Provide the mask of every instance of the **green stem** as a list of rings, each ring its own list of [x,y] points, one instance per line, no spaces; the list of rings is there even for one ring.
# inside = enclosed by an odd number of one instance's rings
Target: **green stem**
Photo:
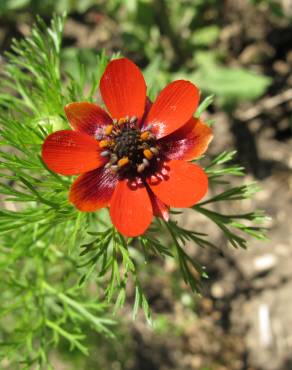
[[[92,314],[83,306],[78,302],[72,299],[68,296],[63,293],[59,292],[45,281],[43,281],[43,286],[46,290],[60,299],[60,301],[66,304],[82,315],[86,320],[90,322],[96,327],[110,336],[113,337],[113,335],[104,325],[104,324],[113,325],[114,321],[109,319],[103,318],[98,318]]]
[[[81,344],[80,341],[75,338],[73,334],[69,333],[58,325],[51,321],[47,319],[46,322],[47,327],[51,328],[52,330],[56,332],[63,337],[69,341],[70,343],[75,345],[83,354],[88,355],[88,351],[86,347]]]

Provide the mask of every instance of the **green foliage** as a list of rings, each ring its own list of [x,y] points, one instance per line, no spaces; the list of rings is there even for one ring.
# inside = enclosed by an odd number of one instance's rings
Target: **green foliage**
[[[0,211],[0,232],[2,238],[0,263],[1,267],[1,298],[0,313],[2,330],[0,352],[2,358],[9,358],[10,362],[22,360],[28,369],[34,363],[45,366],[48,362],[49,350],[62,339],[68,342],[71,349],[77,348],[84,353],[87,352],[81,327],[85,324],[106,335],[112,335],[108,327],[113,324],[112,320],[106,318],[106,306],[97,299],[96,292],[91,292],[88,285],[81,290],[78,286],[78,276],[77,261],[70,252],[78,241],[82,219],[85,225],[89,220],[68,205],[67,192],[70,184],[69,180],[52,173],[44,167],[40,157],[40,147],[45,137],[57,127],[67,124],[64,119],[63,109],[72,91],[72,84],[68,84],[68,90],[63,88],[60,67],[61,39],[64,18],[55,17],[49,30],[41,20],[28,39],[14,42],[12,47],[13,53],[6,54],[9,59],[2,81],[0,121],[1,129],[1,192],[5,196],[7,208]],[[16,205],[9,210],[9,201]],[[77,83],[74,90],[80,92]]]
[[[196,46],[205,47],[209,47],[213,45],[218,39],[220,35],[220,30],[218,26],[216,25],[212,25],[204,27],[203,27],[194,32],[192,36],[193,41]]]
[[[3,0],[0,5],[0,15],[3,11],[3,13],[7,13],[9,11],[20,9],[28,5],[30,1],[31,0]]]
[[[0,186],[5,198],[5,207],[0,213],[1,254],[0,259],[0,313],[1,339],[0,355],[14,365],[21,361],[28,370],[34,364],[40,368],[50,368],[49,355],[52,348],[63,343],[86,354],[85,328],[89,327],[103,335],[112,336],[111,327],[114,323],[107,313],[114,302],[116,309],[122,307],[127,297],[127,287],[132,286],[134,318],[141,307],[150,323],[151,311],[143,288],[142,265],[146,271],[154,256],[161,258],[175,258],[185,281],[189,284],[192,290],[198,292],[202,278],[207,277],[205,268],[188,253],[186,246],[190,241],[201,247],[218,247],[209,241],[208,235],[198,231],[185,229],[173,220],[167,223],[157,219],[145,235],[126,239],[116,231],[109,221],[107,210],[93,214],[81,213],[68,203],[67,192],[72,180],[55,174],[48,170],[40,158],[41,145],[48,134],[67,125],[63,111],[64,105],[73,100],[93,100],[102,73],[109,59],[103,51],[94,56],[95,70],[86,68],[87,59],[80,54],[62,57],[61,42],[64,18],[55,16],[49,29],[40,19],[28,39],[13,42],[2,80],[0,96],[1,158],[0,171],[1,181]],[[225,166],[235,153],[223,153],[213,160],[206,170],[217,194],[192,208],[216,224],[234,247],[246,247],[246,240],[239,232],[260,239],[264,239],[264,228],[252,226],[254,222],[263,221],[262,214],[252,212],[241,215],[230,215],[218,213],[210,206],[219,202],[246,199],[255,189],[251,186],[240,186],[231,190],[226,175],[242,175],[242,169],[235,165]],[[72,57],[75,68],[70,75],[60,68],[62,59],[71,62]],[[212,102],[210,96],[200,105],[199,114]],[[219,184],[225,187],[219,194],[216,187]]]
[[[275,16],[280,17],[284,17],[286,16],[285,12],[283,8],[283,2],[276,0],[250,0],[251,3],[258,6],[261,5],[263,5],[275,15]]]
[[[57,13],[61,14],[65,12],[71,12],[75,11],[81,13],[85,12],[91,7],[96,4],[96,0],[83,0],[79,1],[73,0],[57,0],[59,1],[51,0],[1,0],[0,7],[0,15],[9,13],[13,11],[18,11],[22,10],[31,9],[37,14],[45,15],[49,13],[57,12]]]
[[[71,0],[5,0],[0,7],[0,15],[12,14],[11,11],[18,9],[26,10],[35,14],[40,14],[47,17],[55,12],[59,14],[64,13],[85,12],[91,8],[104,16],[102,22],[108,17],[113,20],[122,39],[122,46],[125,53],[129,55],[134,55],[136,60],[145,66],[146,77],[148,77],[150,89],[150,96],[156,96],[166,83],[170,82],[174,77],[192,80],[199,85],[204,94],[215,94],[219,102],[224,106],[233,106],[242,101],[257,99],[265,92],[271,81],[268,77],[254,73],[244,68],[232,69],[222,65],[227,57],[223,54],[219,57],[215,51],[220,40],[221,12],[222,2],[217,0],[197,1],[187,0],[183,1],[161,0],[133,0],[129,1],[117,0],[104,1],[84,0],[79,1]],[[78,60],[83,61],[87,69],[92,70],[98,65],[95,51],[87,49],[79,50],[71,47],[64,50],[63,55],[66,67],[70,69],[75,77],[79,75]],[[272,0],[253,0],[255,5],[265,3],[272,9],[276,8],[277,2]],[[170,70],[178,73],[169,73]]]
[[[240,101],[255,100],[264,93],[272,81],[269,77],[260,75],[246,70],[242,68],[233,69],[221,66],[217,61],[213,53],[207,52],[202,52],[195,57],[198,65],[198,69],[192,76],[193,78],[202,89],[207,92],[212,93],[218,96],[223,104],[234,105]]]

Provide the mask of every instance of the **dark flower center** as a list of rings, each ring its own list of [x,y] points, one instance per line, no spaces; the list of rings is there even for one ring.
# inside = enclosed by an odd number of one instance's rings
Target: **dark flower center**
[[[115,152],[119,158],[128,157],[130,161],[134,162],[138,162],[140,157],[141,157],[141,151],[139,148],[140,131],[135,128],[125,128],[125,129],[121,131],[119,135],[116,136],[115,141],[116,145],[115,146]]]
[[[105,127],[103,133],[97,138],[102,140],[100,140],[99,144],[102,149],[101,155],[109,160],[105,167],[110,169],[114,172],[116,172],[125,177],[132,177],[150,170],[158,160],[159,151],[155,135],[151,131],[151,126],[141,129],[137,126],[137,117],[126,117],[118,120],[114,119],[111,124]]]

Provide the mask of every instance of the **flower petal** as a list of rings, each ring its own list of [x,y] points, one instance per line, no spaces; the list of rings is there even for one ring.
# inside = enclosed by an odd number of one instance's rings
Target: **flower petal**
[[[206,194],[208,187],[208,178],[204,171],[199,166],[184,161],[176,160],[171,160],[163,164],[161,169],[158,172],[147,179],[148,184],[155,195],[164,203],[169,206],[180,208],[185,207],[189,207],[195,204]]]
[[[108,206],[115,187],[117,182],[117,177],[112,171],[102,168],[98,168],[98,169],[85,173],[78,177],[73,183],[70,188],[69,201],[75,205],[79,210],[86,212],[91,212],[104,207]]]
[[[109,125],[112,121],[109,115],[102,108],[95,104],[87,102],[74,102],[65,106],[65,112],[69,122],[71,126],[74,130],[82,132],[92,136],[94,136],[98,133],[98,129],[105,125]]]
[[[113,118],[123,118],[127,116],[135,116],[140,119],[142,118],[144,112],[146,100],[146,86],[144,78],[138,67],[131,61],[125,58],[114,60],[109,63],[101,79],[100,86],[101,95],[108,110]]]
[[[169,207],[168,207],[154,195],[154,194],[150,189],[148,190],[152,205],[153,209],[153,212],[154,216],[159,217],[166,221],[170,220],[169,219]]]
[[[105,163],[105,159],[100,156],[100,151],[98,143],[96,140],[86,134],[69,130],[62,130],[51,134],[46,139],[42,147],[42,158],[50,170],[63,175],[71,175],[83,173],[92,170],[101,166]]]
[[[125,179],[118,182],[117,186],[111,199],[110,206],[110,215],[113,223],[119,232],[126,236],[131,237],[137,236],[143,234],[149,226],[152,220],[153,214],[152,205],[146,188],[144,184],[131,181]]]
[[[159,138],[161,138],[170,134],[185,124],[193,115],[198,105],[199,99],[199,91],[196,86],[189,82],[183,80],[179,80],[171,83],[163,89],[152,106],[146,120],[145,125],[152,124],[153,126],[152,132]]]
[[[139,125],[142,129],[146,127],[145,124],[145,120],[150,110],[153,103],[152,102],[148,96],[146,96],[146,99],[144,111],[143,115],[140,121],[141,122],[138,122]]]
[[[187,124],[167,137],[163,138],[160,142],[161,147],[163,152],[168,159],[175,159],[192,160],[197,158],[201,156],[207,149],[209,144],[213,138],[213,134],[211,128],[198,119],[192,118]]]

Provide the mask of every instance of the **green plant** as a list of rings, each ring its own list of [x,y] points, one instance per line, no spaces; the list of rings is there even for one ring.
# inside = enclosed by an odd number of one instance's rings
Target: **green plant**
[[[49,29],[40,18],[29,39],[13,42],[12,51],[8,54],[0,92],[1,160],[1,191],[4,196],[5,207],[0,211],[0,233],[1,237],[0,258],[0,327],[0,358],[6,358],[14,369],[20,361],[27,370],[34,364],[40,369],[50,368],[49,353],[63,339],[71,349],[76,348],[86,355],[87,351],[84,329],[89,326],[103,335],[112,337],[112,301],[117,309],[123,305],[126,299],[126,288],[131,280],[134,294],[133,313],[134,318],[141,306],[147,318],[151,323],[151,312],[140,276],[140,266],[156,255],[162,258],[175,258],[180,267],[183,278],[196,293],[200,290],[201,279],[207,276],[205,267],[189,256],[184,248],[185,244],[190,241],[201,247],[218,248],[202,231],[187,230],[174,221],[168,223],[156,220],[149,231],[144,236],[126,239],[111,225],[106,211],[91,214],[79,212],[67,202],[67,193],[71,180],[53,173],[45,166],[40,157],[41,145],[48,134],[58,129],[67,127],[63,109],[64,105],[73,100],[84,100],[93,101],[100,77],[109,59],[102,50],[95,58],[96,67],[93,72],[78,62],[79,79],[69,75],[61,67],[61,45],[64,17],[57,16],[53,20]],[[265,239],[265,228],[253,224],[262,222],[265,218],[259,211],[238,215],[220,214],[209,207],[212,203],[246,199],[255,191],[254,184],[231,188],[225,176],[242,176],[242,167],[227,163],[233,158],[234,153],[221,153],[205,168],[217,194],[196,205],[193,210],[202,214],[219,227],[232,246],[246,248],[245,233],[258,239]],[[213,101],[210,97],[201,103],[199,114]],[[216,191],[218,184],[223,186],[221,193]],[[167,246],[165,241],[167,236],[172,240]]]

